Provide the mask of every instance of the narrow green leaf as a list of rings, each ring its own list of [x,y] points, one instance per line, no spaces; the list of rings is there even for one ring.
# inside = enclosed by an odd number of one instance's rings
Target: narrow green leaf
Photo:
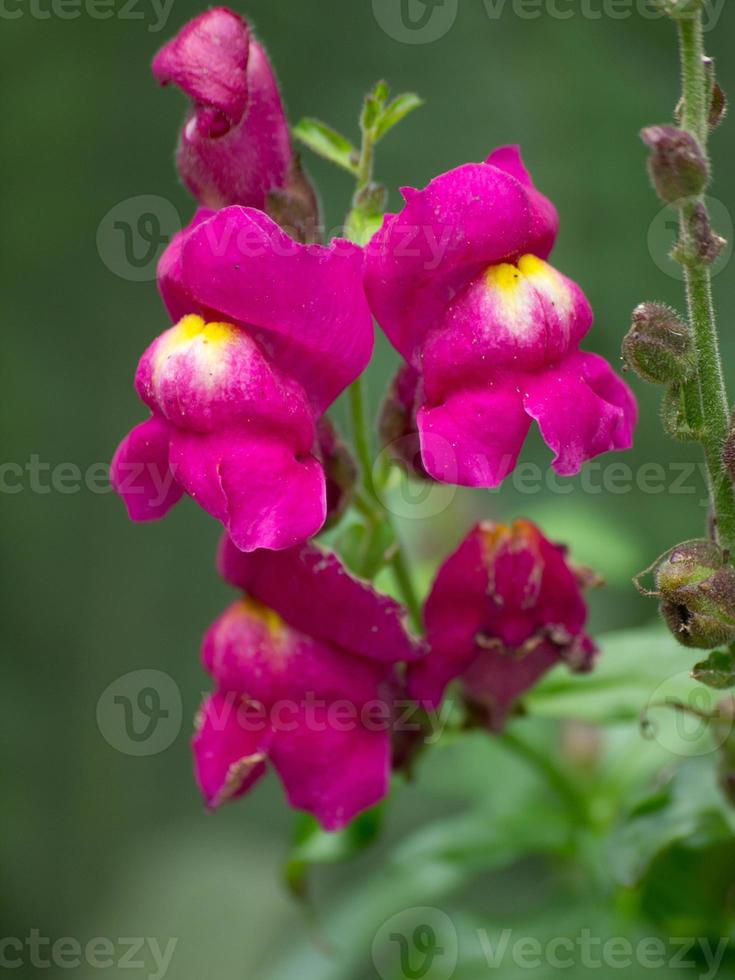
[[[395,98],[383,111],[376,125],[375,138],[377,142],[392,128],[410,113],[424,104],[423,100],[415,93],[403,93]]]
[[[586,674],[572,674],[563,665],[551,671],[525,698],[525,703],[531,715],[562,719],[577,719],[599,724],[609,724],[624,721],[640,721],[652,711],[657,712],[657,720],[663,723],[662,709],[655,707],[663,702],[682,703],[706,712],[715,709],[716,695],[691,678],[691,667],[682,655],[682,648],[660,623],[650,627],[612,632],[599,638],[601,653],[593,671]],[[668,745],[672,750],[679,740],[673,730]],[[687,754],[695,747],[693,743],[681,746],[683,754]],[[706,726],[701,725],[703,739],[707,739]]]
[[[316,119],[307,117],[300,120],[292,130],[294,138],[300,141],[315,153],[345,169],[354,175],[357,171],[358,151],[348,139],[324,123]]]

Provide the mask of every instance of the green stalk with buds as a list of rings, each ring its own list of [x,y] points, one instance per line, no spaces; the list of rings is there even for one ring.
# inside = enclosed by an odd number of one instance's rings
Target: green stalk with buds
[[[729,403],[724,381],[711,288],[711,268],[726,243],[712,228],[705,195],[712,176],[707,141],[726,113],[726,98],[716,81],[713,61],[704,55],[701,0],[659,0],[659,5],[676,24],[681,58],[682,96],[676,111],[678,125],[657,125],[644,129],[641,137],[650,150],[649,171],[655,189],[664,203],[675,206],[679,214],[679,237],[671,257],[683,267],[688,315],[686,319],[660,303],[644,303],[634,311],[632,326],[622,345],[625,364],[646,381],[665,386],[661,419],[669,436],[701,443],[707,467],[711,509],[708,538],[676,545],[653,564],[654,590],[647,590],[636,580],[641,592],[661,599],[661,612],[670,630],[682,645],[709,650],[726,643],[730,660],[735,659],[735,572],[731,566],[735,551],[735,496],[732,477],[735,447]],[[711,677],[707,671],[694,672],[704,681]]]

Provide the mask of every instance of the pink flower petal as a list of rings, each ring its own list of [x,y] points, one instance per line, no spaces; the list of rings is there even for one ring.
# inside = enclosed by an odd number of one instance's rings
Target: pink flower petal
[[[579,287],[544,261],[532,255],[525,255],[515,264],[505,263],[484,269],[467,287],[452,300],[441,323],[429,333],[421,350],[421,366],[426,397],[432,402],[437,402],[453,389],[481,384],[492,373],[504,370],[516,372],[537,370],[557,361],[577,345],[592,324],[593,316],[590,305]]]
[[[259,342],[277,367],[301,383],[320,414],[362,371],[370,359],[373,347],[373,325],[362,287],[362,251],[357,246],[337,238],[330,246],[302,245],[293,240],[265,215],[252,209],[229,206],[197,224],[179,245],[179,261],[166,263],[167,291],[172,289],[171,277],[176,277],[192,300],[192,311],[203,313],[207,317],[241,324]]]
[[[177,483],[169,466],[169,429],[166,422],[156,417],[152,417],[146,421],[134,427],[122,441],[114,455],[111,466],[111,485],[122,498],[132,521],[143,522],[159,519],[165,515],[184,493],[183,488]]]
[[[214,210],[199,207],[188,226],[175,234],[160,258],[157,267],[157,284],[164,303],[174,323],[178,322],[184,316],[191,313],[202,313],[201,309],[191,296],[186,283],[182,277],[181,260],[182,248],[190,233],[202,222],[212,217]]]
[[[476,526],[440,568],[423,612],[430,653],[420,664],[408,666],[408,688],[412,698],[437,706],[449,681],[459,677],[470,698],[490,709],[491,724],[501,726],[513,701],[554,664],[566,661],[573,670],[589,669],[596,649],[583,630],[588,615],[581,585],[562,548],[548,541],[532,523],[520,520],[509,527],[489,522]]]
[[[485,387],[457,391],[436,407],[424,405],[417,414],[423,464],[430,476],[439,481],[466,486],[497,487],[515,467],[530,424],[524,413],[516,379],[507,377],[493,382],[489,380]]]
[[[265,773],[265,760],[270,734],[252,730],[243,712],[244,702],[242,696],[231,693],[219,692],[204,699],[197,721],[197,730],[193,740],[196,779],[208,807],[213,809],[245,794]]]
[[[496,165],[466,164],[434,179],[423,191],[408,189],[403,193],[407,203],[399,214],[386,216],[382,227],[366,248],[366,289],[370,305],[380,325],[398,351],[418,369],[417,352],[427,332],[440,322],[451,298],[484,267],[531,251],[543,258],[549,253],[556,227],[553,206],[515,176]]]
[[[538,422],[544,440],[555,453],[554,468],[561,475],[573,475],[579,471],[584,462],[602,453],[630,448],[637,415],[636,401],[628,386],[615,374],[607,362],[597,355],[577,351],[564,358],[556,365],[536,374],[527,375],[523,381],[523,402],[526,413]]]
[[[173,82],[197,103],[220,108],[231,121],[240,121],[248,103],[247,72],[250,37],[247,23],[234,12],[226,8],[214,8],[188,22],[175,37],[158,52],[152,63],[153,74],[162,86]]]
[[[527,189],[532,207],[532,216],[530,232],[531,244],[527,251],[545,258],[553,249],[558,232],[559,222],[558,214],[552,202],[537,190],[523,162],[519,145],[508,145],[497,148],[490,154],[485,162],[512,175]]]
[[[160,414],[177,427],[200,432],[208,432],[239,426],[253,432],[264,427],[288,433],[294,445],[305,450],[311,449],[315,434],[313,412],[302,387],[275,369],[255,340],[244,329],[225,323],[206,323],[197,315],[188,315],[154,341],[141,358],[136,375],[136,388],[141,399],[155,412]]]
[[[380,594],[369,584],[351,575],[334,554],[325,551],[313,544],[305,544],[287,551],[277,552],[263,550],[244,555],[228,538],[223,538],[218,559],[218,570],[226,580],[280,613],[291,626],[309,635],[332,643],[361,656],[387,663],[417,660],[423,653],[422,643],[407,633],[403,608],[390,597]]]
[[[312,731],[304,715],[296,719],[297,727],[293,732],[276,732],[271,750],[271,759],[283,782],[290,805],[313,814],[325,830],[335,831],[344,827],[361,812],[379,802],[389,791],[391,764],[390,738],[388,731],[370,731],[348,720],[349,712],[344,711],[344,720],[339,724],[348,730],[328,726],[325,731]]]
[[[251,36],[247,25],[239,15],[225,8],[214,8],[193,19],[158,53],[153,62],[153,73],[161,84],[176,83],[192,100],[192,108],[180,135],[177,156],[179,172],[192,193],[202,204],[214,208],[237,204],[265,209],[270,191],[285,187],[293,160],[288,126],[275,77],[264,50]]]
[[[299,455],[279,436],[230,430],[207,434],[171,429],[171,463],[178,481],[203,508],[224,524],[238,548],[248,552],[260,548],[286,549],[318,532],[326,518],[326,495],[324,474],[317,460],[307,454]]]
[[[233,604],[209,629],[202,648],[205,667],[214,676],[219,693],[209,700],[195,743],[199,781],[211,806],[242,793],[261,772],[266,756],[272,761],[284,784],[291,804],[313,813],[330,830],[343,826],[357,813],[379,801],[388,791],[390,760],[390,668],[350,654],[336,646],[301,633],[255,599],[248,597]],[[241,773],[247,782],[238,783]]]

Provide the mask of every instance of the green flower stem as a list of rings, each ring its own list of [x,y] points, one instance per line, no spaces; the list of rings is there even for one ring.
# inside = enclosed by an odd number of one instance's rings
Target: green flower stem
[[[692,233],[692,221],[697,207],[704,207],[704,195],[684,202],[680,208],[680,252],[685,278],[689,315],[698,356],[698,384],[703,425],[701,435],[709,475],[710,491],[718,538],[722,546],[732,551],[735,547],[735,498],[731,482],[722,465],[722,451],[730,430],[730,414],[721,361],[711,289],[711,276],[709,264],[697,256],[697,244]],[[701,7],[691,15],[677,20],[681,60],[683,93],[681,125],[698,139],[705,155],[707,150],[710,98],[705,67]]]
[[[379,495],[373,477],[373,467],[366,413],[363,377],[359,376],[350,386],[349,395],[354,443],[361,472],[362,487],[356,496],[355,505],[365,518],[369,526],[376,530],[382,525],[388,525],[391,529],[396,544],[390,559],[390,565],[402,599],[408,610],[413,628],[420,632],[422,623],[421,606],[407,559],[390,516]],[[359,225],[354,220],[356,212],[359,208],[358,195],[371,183],[374,155],[374,145],[372,133],[363,132],[355,198],[352,209],[346,221],[346,235],[360,245],[366,244],[355,230]]]
[[[372,463],[366,417],[363,379],[361,375],[352,384],[349,389],[349,397],[356,454],[361,468],[363,483],[370,497],[374,497],[374,492],[372,484]]]

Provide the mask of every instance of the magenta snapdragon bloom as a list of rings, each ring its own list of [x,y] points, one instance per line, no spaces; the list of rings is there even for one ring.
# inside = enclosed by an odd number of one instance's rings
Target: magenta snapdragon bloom
[[[520,519],[509,526],[487,522],[476,526],[440,568],[423,611],[429,655],[408,669],[408,692],[418,703],[438,706],[447,684],[459,677],[464,695],[484,713],[491,728],[501,728],[514,702],[553,666],[563,661],[575,671],[590,670],[597,649],[584,631],[587,609],[582,590],[591,573],[570,567],[564,548],[548,541],[533,523]]]
[[[464,165],[434,179],[424,190],[404,189],[405,206],[400,213],[388,216],[368,247],[366,266],[366,294],[380,326],[408,364],[398,389],[418,431],[423,466],[432,478],[462,485],[490,487],[499,485],[514,468],[532,420],[537,421],[544,439],[555,454],[554,467],[561,475],[574,475],[585,461],[603,452],[630,448],[637,410],[632,393],[601,357],[577,349],[593,320],[591,308],[579,287],[547,263],[559,227],[554,205],[536,190],[515,146],[495,149],[485,163]]]
[[[202,205],[212,208],[238,204],[265,210],[268,193],[287,186],[294,159],[287,122],[276,79],[265,52],[241,17],[228,8],[218,7],[204,12],[185,25],[176,37],[164,46],[153,59],[153,73],[161,84],[175,83],[188,95],[192,103],[189,114],[181,132],[177,152],[177,164],[184,182]]]
[[[281,552],[259,551],[244,555],[225,537],[220,550],[218,567],[225,580],[246,593],[211,626],[203,643],[203,662],[217,686],[201,707],[193,744],[197,780],[209,809],[244,795],[265,773],[268,762],[278,772],[290,805],[312,813],[326,830],[338,830],[357,814],[381,800],[388,792],[391,767],[392,693],[395,689],[395,663],[415,660],[423,653],[421,643],[407,634],[400,605],[347,572],[336,557],[311,544]]]
[[[130,432],[114,455],[111,479],[134,521],[160,519],[185,491],[226,527],[236,545],[243,550],[289,548],[319,531],[327,515],[326,455],[338,451],[328,427],[317,425],[329,405],[362,371],[370,359],[373,343],[372,321],[362,288],[362,251],[350,243],[336,239],[329,247],[298,244],[262,212],[234,206],[214,213],[200,209],[190,227],[175,237],[159,263],[159,287],[175,325],[157,338],[143,355],[136,374],[136,389],[153,416]]]

